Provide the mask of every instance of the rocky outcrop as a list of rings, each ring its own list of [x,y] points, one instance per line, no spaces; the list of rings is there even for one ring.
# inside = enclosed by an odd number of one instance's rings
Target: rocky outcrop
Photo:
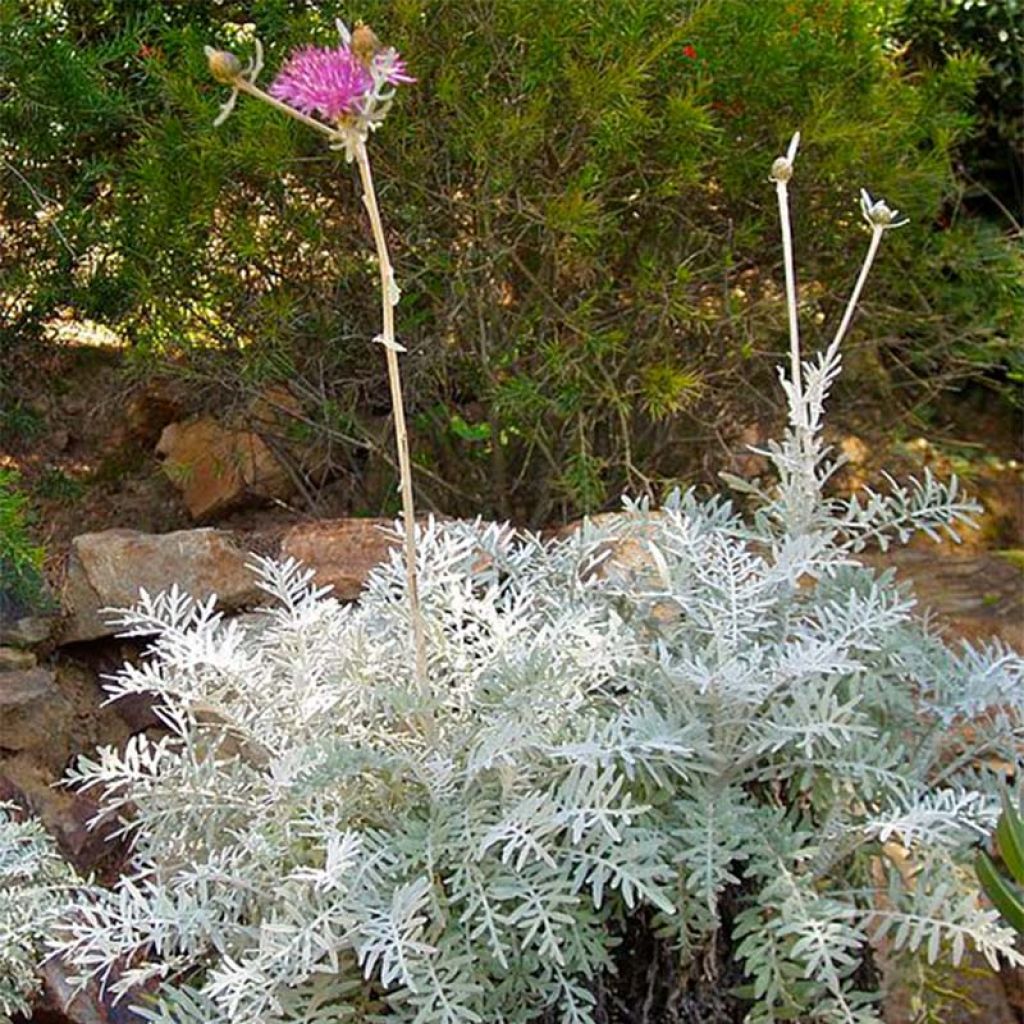
[[[57,688],[54,673],[44,668],[37,667],[12,671],[0,672],[0,750],[13,751],[59,747],[67,738],[71,724],[72,714],[70,706]]]
[[[31,651],[22,649],[16,647],[0,646],[0,673],[19,670],[31,669],[35,667],[37,663],[36,655]]]
[[[973,642],[983,642],[996,638],[1024,652],[1024,572],[1021,565],[997,553],[951,553],[937,547],[894,547],[886,553],[859,556],[878,569],[895,568],[899,579],[912,585],[920,610],[934,612],[951,637],[960,637]]]
[[[229,533],[212,529],[198,529],[161,534],[146,534],[130,530],[113,530],[79,536],[73,540],[62,597],[66,618],[60,638],[62,643],[88,640],[116,633],[104,609],[129,607],[137,601],[141,587],[153,596],[175,585],[197,598],[216,594],[221,608],[231,609],[260,603],[260,592],[255,585],[253,573],[247,567],[248,553]]]
[[[0,644],[17,648],[27,648],[46,644],[52,637],[57,625],[56,615],[46,615],[38,614],[0,620]]]
[[[334,595],[343,600],[356,599],[370,571],[396,543],[390,519],[340,519],[294,525],[283,531],[238,533],[205,528],[161,534],[146,534],[129,530],[111,530],[74,538],[62,598],[66,617],[60,637],[61,643],[81,642],[115,634],[108,609],[128,607],[136,602],[141,588],[154,595],[175,585],[198,599],[216,594],[220,608],[230,611],[266,603],[265,596],[256,585],[254,572],[248,567],[251,550],[285,559],[291,556],[316,570],[316,583],[333,586]]]
[[[297,525],[288,529],[281,539],[278,554],[281,558],[293,558],[314,569],[316,584],[333,586],[333,595],[342,600],[353,600],[358,597],[372,568],[386,559],[389,550],[400,543],[393,531],[394,525],[391,520],[366,518],[330,520]]]
[[[180,490],[190,515],[194,520],[203,521],[237,508],[251,498],[288,498],[296,488],[291,477],[259,434],[253,431],[232,429],[224,426],[211,416],[201,416],[188,421],[171,423],[162,432],[156,450],[170,479]]]

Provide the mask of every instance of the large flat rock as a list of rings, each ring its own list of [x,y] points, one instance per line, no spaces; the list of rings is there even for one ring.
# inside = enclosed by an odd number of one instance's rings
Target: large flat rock
[[[62,597],[65,619],[59,642],[66,644],[113,635],[116,631],[104,609],[129,607],[137,602],[141,587],[153,596],[175,585],[200,600],[216,593],[219,608],[230,611],[268,603],[266,595],[257,587],[255,574],[248,566],[252,551],[285,559],[291,557],[316,570],[316,583],[333,587],[334,595],[345,601],[357,598],[371,569],[387,557],[388,550],[396,544],[390,519],[339,519],[300,524],[271,532],[236,533],[206,528],[151,535],[126,529],[81,535],[73,540]]]
[[[149,534],[119,529],[81,535],[73,540],[62,598],[66,619],[59,641],[67,643],[113,635],[116,631],[103,609],[128,607],[136,603],[141,587],[152,595],[168,590],[173,585],[200,599],[216,593],[220,607],[232,609],[260,603],[261,597],[252,572],[247,568],[248,552],[230,533],[213,529],[184,530],[165,534]]]

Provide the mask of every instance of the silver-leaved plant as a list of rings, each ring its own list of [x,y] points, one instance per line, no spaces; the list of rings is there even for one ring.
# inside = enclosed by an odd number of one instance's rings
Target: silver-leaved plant
[[[417,563],[428,672],[417,681],[402,556],[374,569],[358,604],[345,606],[314,584],[311,570],[258,558],[254,568],[274,603],[256,622],[223,620],[213,605],[171,590],[119,615],[124,635],[156,637],[142,665],[127,665],[108,683],[110,698],[155,693],[164,730],[79,761],[69,781],[96,794],[131,844],[131,866],[113,888],[84,887],[50,944],[86,977],[120,965],[116,988],[159,1024],[382,1021],[410,1024],[471,1024],[549,1019],[594,1024],[596,979],[612,966],[613,935],[641,908],[678,944],[681,965],[704,963],[708,950],[728,943],[742,968],[750,1024],[796,1019],[833,1024],[878,1024],[881,1010],[857,970],[884,939],[887,959],[960,960],[970,948],[996,966],[1024,964],[1013,933],[979,897],[970,851],[999,815],[999,774],[1017,763],[1024,731],[1024,660],[1005,646],[950,648],[917,617],[909,593],[855,558],[864,545],[952,528],[975,508],[935,479],[851,498],[826,497],[823,489],[836,465],[822,439],[822,414],[853,306],[822,358],[803,362],[794,330],[788,377],[789,431],[768,450],[779,481],[753,515],[740,515],[727,500],[675,493],[659,510],[637,502],[553,541],[484,522],[429,523],[417,535]],[[866,197],[872,244],[854,299],[894,214]],[[789,243],[785,194],[796,145],[773,169]],[[786,266],[795,329],[796,294],[789,251]],[[160,982],[158,1000],[133,995]]]
[[[39,988],[38,964],[44,948],[67,902],[69,891],[79,880],[59,852],[53,840],[37,820],[22,820],[14,806],[0,802],[0,1024],[7,1024],[16,1015],[31,1016],[31,1003]]]

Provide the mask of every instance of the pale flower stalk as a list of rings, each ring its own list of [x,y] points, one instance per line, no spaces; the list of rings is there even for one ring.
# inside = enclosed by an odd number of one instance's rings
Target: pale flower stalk
[[[800,140],[800,132],[795,132],[785,154],[772,163],[770,179],[776,185],[783,250],[790,347],[789,380],[781,373],[788,400],[792,437],[779,452],[779,464],[783,471],[783,491],[786,497],[787,521],[793,535],[805,534],[812,529],[814,515],[827,474],[819,478],[818,469],[825,452],[820,435],[824,400],[841,366],[840,347],[850,328],[856,308],[885,232],[908,223],[882,200],[874,200],[866,190],[861,189],[861,211],[872,232],[867,252],[833,340],[817,361],[805,365],[801,358],[794,254],[788,196],[788,186]]]
[[[793,406],[793,416],[799,416],[803,411],[801,362],[796,285],[791,225],[788,200],[788,183],[793,173],[793,164],[799,147],[800,133],[796,132],[792,137],[786,155],[778,158],[773,162],[770,177],[776,186],[782,237],[790,342],[791,380],[795,395]],[[803,420],[796,419],[792,425],[799,431],[806,424]]]
[[[883,234],[888,230],[901,227],[908,223],[907,218],[899,220],[899,211],[890,209],[884,200],[874,201],[866,190],[861,189],[861,208],[864,219],[872,229],[869,247],[835,336],[829,347],[826,357],[826,361],[836,353],[849,328],[862,291],[879,248]]]
[[[419,600],[416,561],[416,527],[412,475],[398,354],[405,350],[395,338],[394,309],[400,296],[388,250],[365,142],[384,120],[398,85],[414,82],[395,49],[383,47],[368,26],[359,24],[353,33],[339,20],[340,46],[333,48],[306,47],[293,53],[267,91],[255,83],[263,67],[263,48],[257,40],[254,57],[245,67],[233,54],[205,47],[212,76],[233,89],[214,124],[222,123],[234,108],[239,93],[245,93],[290,116],[328,137],[333,147],[344,150],[347,161],[357,163],[364,191],[363,202],[370,220],[378,258],[382,312],[382,333],[373,339],[384,347],[393,412],[403,514],[406,580],[417,683],[423,692],[427,686],[427,662],[424,625]]]

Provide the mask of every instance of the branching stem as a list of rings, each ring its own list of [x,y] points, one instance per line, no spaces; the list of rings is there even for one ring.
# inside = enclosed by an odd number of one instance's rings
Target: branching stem
[[[328,125],[295,109],[254,84],[245,77],[240,75],[232,83],[234,88],[266,103],[278,110],[336,141],[341,138],[340,133]]]
[[[380,339],[385,352],[394,419],[403,513],[407,589],[415,663],[415,675],[418,686],[425,691],[427,684],[427,663],[424,626],[419,601],[416,560],[416,528],[411,466],[398,357],[399,347],[395,339],[394,307],[398,300],[398,293],[377,200],[365,139],[360,138],[349,150],[355,157],[363,187],[363,202],[369,217],[378,256],[383,324]],[[260,88],[247,75],[239,73],[228,82],[236,90],[248,94],[312,128],[337,143],[346,143],[350,141],[342,131],[305,114]]]

